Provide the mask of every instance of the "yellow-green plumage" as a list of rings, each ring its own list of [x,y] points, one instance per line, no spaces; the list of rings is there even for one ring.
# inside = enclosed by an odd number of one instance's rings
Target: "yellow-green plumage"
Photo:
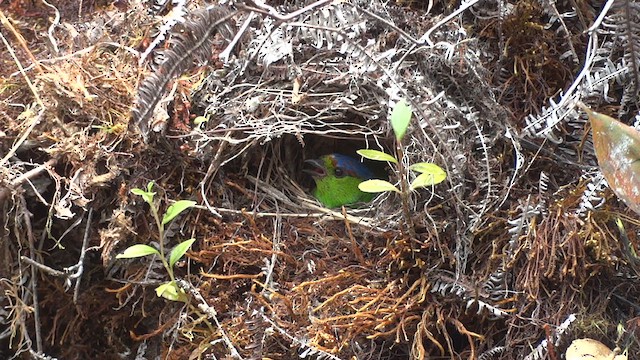
[[[313,168],[303,170],[312,176],[316,184],[313,194],[325,207],[332,208],[362,202],[367,202],[372,200],[374,194],[367,193],[363,192],[358,188],[358,184],[365,180],[372,179],[373,174],[366,166],[355,159],[345,155],[339,154],[329,154],[322,157],[316,160],[308,160],[305,162]]]

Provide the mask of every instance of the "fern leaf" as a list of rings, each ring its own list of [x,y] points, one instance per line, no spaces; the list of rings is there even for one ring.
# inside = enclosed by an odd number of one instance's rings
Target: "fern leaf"
[[[132,111],[132,120],[140,129],[146,142],[149,135],[149,126],[148,121],[151,117],[157,104],[165,93],[167,85],[176,77],[190,68],[194,61],[206,62],[212,56],[212,47],[215,33],[220,32],[225,38],[232,38],[236,28],[230,20],[234,14],[225,7],[217,6],[195,11],[181,26],[173,29],[171,38],[168,43],[170,48],[162,53],[164,60],[139,86],[137,102]]]

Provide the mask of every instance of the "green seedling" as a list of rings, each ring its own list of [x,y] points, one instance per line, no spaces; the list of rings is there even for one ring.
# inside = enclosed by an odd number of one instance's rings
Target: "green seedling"
[[[388,162],[393,164],[400,175],[400,189],[393,184],[385,180],[375,179],[364,181],[359,184],[359,189],[364,192],[373,193],[377,193],[391,191],[400,194],[403,202],[403,211],[405,216],[410,222],[409,204],[409,193],[418,189],[435,185],[440,183],[446,179],[447,175],[444,169],[433,163],[423,162],[412,164],[408,169],[418,174],[412,182],[408,185],[407,174],[402,162],[397,160],[403,157],[403,150],[402,141],[409,125],[412,115],[411,109],[404,100],[400,100],[394,107],[390,118],[390,122],[396,138],[396,149],[397,157],[378,150],[366,149],[361,149],[356,152],[360,155],[370,160]],[[413,227],[409,224],[410,232]]]
[[[144,244],[137,244],[129,247],[122,253],[116,256],[117,259],[142,257],[150,255],[158,255],[169,275],[170,281],[163,283],[155,289],[157,296],[174,301],[181,301],[186,302],[187,298],[185,292],[176,283],[173,270],[174,266],[185,254],[195,241],[194,238],[184,241],[175,246],[167,259],[164,247],[165,225],[169,223],[182,212],[194,206],[197,202],[189,200],[181,200],[177,201],[168,207],[162,217],[159,216],[158,205],[154,200],[155,192],[152,191],[153,187],[153,182],[149,182],[146,190],[135,188],[130,191],[134,194],[141,196],[145,202],[149,204],[154,219],[159,232],[159,250],[151,246]]]
[[[422,162],[420,163],[412,164],[409,169],[419,174],[408,187],[412,191],[421,188],[427,187],[438,184],[446,179],[446,173],[441,167],[432,163]],[[398,193],[403,193],[396,186],[387,181],[378,179],[373,179],[362,182],[359,185],[360,190],[364,192],[375,193],[390,191]],[[366,149],[361,149],[356,152],[363,157],[372,160],[390,162],[397,165],[398,163],[397,159],[390,155],[381,151]]]
[[[435,164],[426,162],[420,162],[410,166],[409,169],[419,174],[408,187],[410,191],[438,184],[446,179],[446,173],[442,168]],[[412,116],[412,112],[410,108],[403,100],[397,103],[392,112],[390,120],[398,145],[401,152],[401,143],[410,122]],[[402,163],[398,161],[395,157],[382,151],[367,149],[361,149],[356,152],[364,158],[376,161],[384,161],[392,163],[396,165],[401,174],[401,180],[407,178],[403,176]],[[394,185],[387,181],[378,179],[361,182],[359,185],[360,190],[371,193],[376,193],[388,191],[393,191],[399,194],[403,192]]]

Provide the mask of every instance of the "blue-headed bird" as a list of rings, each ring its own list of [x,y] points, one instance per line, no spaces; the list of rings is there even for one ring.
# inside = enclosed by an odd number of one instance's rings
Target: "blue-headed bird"
[[[373,172],[358,160],[348,156],[336,153],[333,153],[316,159],[304,161],[309,166],[302,171],[312,176],[316,186],[312,193],[325,207],[332,208],[362,202],[367,202],[372,200],[374,194],[362,192],[358,187],[361,182],[367,180],[375,178]]]

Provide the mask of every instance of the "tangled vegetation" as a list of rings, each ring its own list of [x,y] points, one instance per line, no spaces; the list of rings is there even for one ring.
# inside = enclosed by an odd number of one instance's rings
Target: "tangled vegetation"
[[[213,5],[197,0],[47,1],[0,1],[0,223],[0,358],[77,359],[155,358],[168,359],[561,359],[574,339],[591,338],[634,360],[639,352],[639,217],[609,189],[597,163],[587,115],[577,107],[577,102],[638,128],[638,72],[640,68],[640,11],[637,4],[615,0],[598,9],[588,2],[412,1],[221,1]],[[361,207],[323,208],[311,195],[312,180],[301,170],[305,160],[331,153],[355,155],[362,149],[390,154],[396,165],[375,161],[367,163],[392,186]],[[413,114],[400,137],[388,120],[399,102],[406,101]],[[148,251],[145,257],[122,256],[130,246]],[[425,172],[437,170],[440,178],[422,183]],[[427,163],[430,169],[410,166]]]

